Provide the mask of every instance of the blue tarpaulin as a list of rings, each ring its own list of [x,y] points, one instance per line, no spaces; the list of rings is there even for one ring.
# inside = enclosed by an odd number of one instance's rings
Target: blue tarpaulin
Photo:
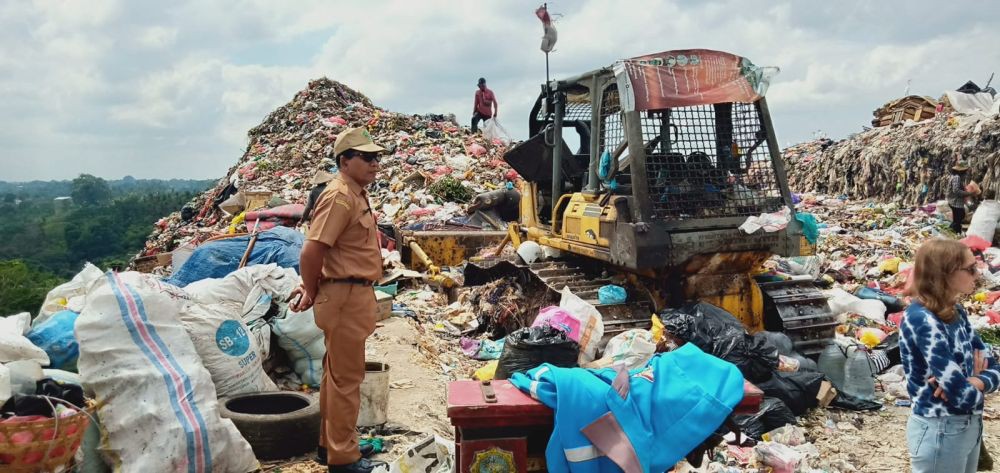
[[[251,237],[250,235],[209,242],[197,247],[188,260],[165,282],[181,287],[206,278],[221,278],[238,269],[239,262],[246,250]],[[288,227],[279,226],[260,233],[246,265],[266,264],[275,263],[281,267],[299,269],[299,258],[305,238],[301,233]]]

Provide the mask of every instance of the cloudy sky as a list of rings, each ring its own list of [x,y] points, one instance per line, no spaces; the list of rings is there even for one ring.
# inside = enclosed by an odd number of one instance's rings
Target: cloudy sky
[[[0,1],[0,180],[63,179],[87,172],[104,177],[216,178],[243,154],[247,131],[275,108],[286,102],[312,78],[327,76],[362,91],[381,107],[407,113],[455,113],[463,124],[469,120],[476,77],[486,76],[500,103],[500,121],[519,139],[526,133],[526,114],[544,78],[544,55],[538,50],[542,26],[532,13],[538,1],[342,1],[324,0],[277,2],[268,0],[151,2],[118,0],[44,1]],[[782,145],[810,139],[818,130],[836,139],[858,131],[871,120],[871,110],[903,92],[909,79],[911,93],[936,96],[971,79],[982,85],[1000,65],[999,2],[948,1],[760,1],[631,0],[627,2],[550,0],[560,38],[551,59],[553,76],[571,75],[612,63],[617,59],[671,49],[714,48],[746,56],[756,64],[781,67],[767,96]]]

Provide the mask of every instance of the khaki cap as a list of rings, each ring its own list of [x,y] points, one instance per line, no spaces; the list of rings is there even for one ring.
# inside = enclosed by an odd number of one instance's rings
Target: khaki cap
[[[385,149],[373,143],[371,136],[366,128],[348,128],[338,134],[335,142],[334,153],[334,157],[338,156],[343,152],[351,149],[364,152],[378,152],[385,151]]]
[[[960,160],[957,164],[952,167],[952,169],[959,172],[964,171],[969,169],[969,167],[968,162],[964,160]]]

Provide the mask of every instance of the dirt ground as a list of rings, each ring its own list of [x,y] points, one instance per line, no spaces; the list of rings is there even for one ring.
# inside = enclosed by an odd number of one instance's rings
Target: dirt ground
[[[382,437],[389,442],[389,452],[374,457],[388,462],[404,453],[407,447],[427,435],[436,434],[451,440],[453,434],[446,415],[446,384],[453,378],[449,373],[465,378],[465,368],[452,368],[456,364],[460,366],[467,360],[455,360],[458,354],[448,352],[448,344],[457,345],[457,341],[440,339],[429,333],[421,336],[419,326],[407,319],[391,318],[381,322],[368,342],[367,351],[369,361],[381,361],[390,364],[390,390],[387,425],[383,428],[364,433]],[[821,462],[845,472],[899,473],[910,471],[905,438],[905,427],[910,408],[893,406],[874,413],[860,413],[838,410],[816,409],[800,419],[801,425],[807,429],[807,439],[815,444],[821,455]],[[1000,471],[1000,395],[988,398],[984,426],[986,443],[995,454],[997,466],[993,471]],[[266,473],[321,473],[327,471],[307,457],[261,465]],[[835,428],[831,429],[829,419]]]
[[[390,368],[390,386],[387,425],[381,428],[361,432],[365,435],[373,435],[388,441],[388,452],[372,457],[378,460],[389,461],[402,455],[409,446],[428,435],[436,434],[449,439],[454,438],[446,413],[446,388],[449,377],[442,366],[435,366],[420,346],[421,337],[415,324],[405,318],[389,318],[379,323],[374,334],[369,338],[366,349],[366,360],[387,363]],[[326,468],[312,461],[311,456],[262,464],[263,471],[269,473],[325,473]]]
[[[843,459],[856,466],[860,472],[875,472],[896,473],[910,471],[905,435],[906,421],[911,409],[907,407],[888,406],[880,412],[860,414],[851,412],[828,410],[816,410],[804,419],[810,434],[816,437],[815,443],[824,459]],[[987,401],[984,417],[984,429],[985,443],[993,454],[994,469],[985,471],[1000,471],[1000,405],[1000,396],[990,396]],[[828,418],[834,420],[837,429],[831,431],[824,427]]]

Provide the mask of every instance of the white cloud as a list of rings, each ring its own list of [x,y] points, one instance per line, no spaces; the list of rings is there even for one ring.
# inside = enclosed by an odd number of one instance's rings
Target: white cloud
[[[108,176],[216,177],[241,155],[247,131],[313,79],[324,75],[362,91],[381,107],[408,113],[454,113],[461,124],[468,125],[475,79],[485,75],[499,98],[502,123],[520,139],[526,132],[526,116],[544,78],[544,55],[538,50],[542,27],[533,14],[538,1],[376,1],[362,2],[185,1],[163,4],[97,0],[86,2],[0,2],[0,135],[6,150],[0,157],[1,179],[67,178],[84,171]],[[972,78],[981,84],[1000,61],[996,48],[1000,33],[989,20],[1000,14],[1000,6],[969,2],[910,1],[905,10],[886,2],[825,3],[756,0],[701,2],[685,0],[638,0],[631,2],[550,0],[560,39],[551,58],[552,76],[558,78],[605,66],[620,58],[671,49],[712,48],[743,54],[758,64],[780,66],[768,96],[781,142],[802,140],[820,127],[836,138],[858,130],[870,120],[870,110],[901,93],[908,79],[913,93],[935,96]]]
[[[157,49],[167,47],[173,45],[177,38],[178,30],[175,28],[171,28],[159,26],[152,26],[154,27],[145,28],[139,36],[139,43],[144,46],[153,49]]]

